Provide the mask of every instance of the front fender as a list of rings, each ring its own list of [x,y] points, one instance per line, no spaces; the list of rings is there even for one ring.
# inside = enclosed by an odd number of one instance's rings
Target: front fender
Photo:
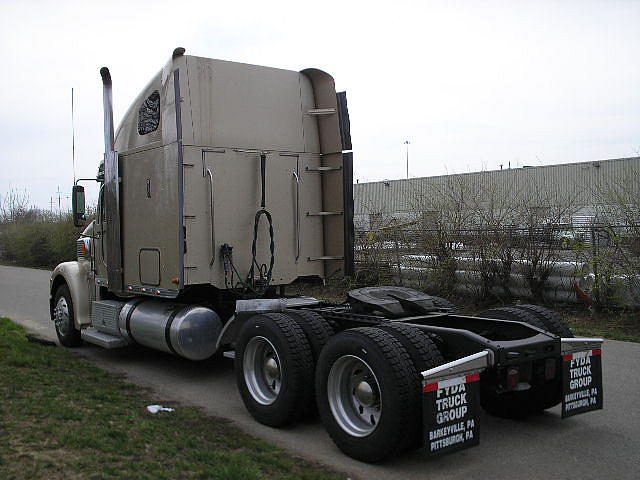
[[[82,326],[91,325],[89,302],[89,274],[90,266],[89,262],[83,262],[72,261],[59,264],[52,273],[50,280],[50,313],[53,313],[53,305],[55,293],[59,286],[63,284],[67,285],[71,295],[75,316],[74,320],[76,328],[80,329]]]

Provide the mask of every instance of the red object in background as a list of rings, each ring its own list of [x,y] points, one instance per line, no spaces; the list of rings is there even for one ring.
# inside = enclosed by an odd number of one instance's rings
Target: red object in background
[[[572,282],[572,285],[576,293],[577,298],[583,303],[584,303],[588,305],[593,305],[594,303],[593,299],[585,292],[580,287],[576,282]]]

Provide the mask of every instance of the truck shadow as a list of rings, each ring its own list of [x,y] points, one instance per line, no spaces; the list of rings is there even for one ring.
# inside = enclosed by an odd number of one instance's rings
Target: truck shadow
[[[201,380],[211,380],[212,377],[225,376],[233,372],[233,360],[217,354],[205,361],[192,361],[167,353],[136,345],[110,350],[106,350],[102,348],[85,342],[82,347],[75,352],[90,360],[99,362],[101,366],[113,371],[121,372],[125,369],[134,367],[157,372],[162,372],[170,376],[179,375],[195,381]],[[123,373],[127,373],[126,369]]]

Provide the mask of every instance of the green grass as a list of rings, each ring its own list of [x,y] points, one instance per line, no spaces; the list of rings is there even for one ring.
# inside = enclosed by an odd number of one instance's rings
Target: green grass
[[[152,393],[130,384],[61,348],[44,346],[26,341],[24,329],[0,317],[0,476],[3,480],[22,479],[215,479],[226,480],[287,479],[319,480],[346,478],[323,467],[293,456],[274,446],[246,435],[224,420],[206,416],[197,408],[171,404],[177,411],[170,413],[149,414],[145,407],[150,404],[167,404]]]
[[[632,320],[615,313],[611,313],[608,317],[604,316],[598,319],[588,318],[570,319],[569,324],[572,330],[576,336],[599,337],[615,340],[635,342],[640,343],[640,322],[636,319]]]
[[[640,336],[636,335],[622,333],[605,329],[606,328],[592,328],[590,325],[585,327],[572,327],[575,336],[588,337],[596,337],[614,340],[632,342],[640,343]]]

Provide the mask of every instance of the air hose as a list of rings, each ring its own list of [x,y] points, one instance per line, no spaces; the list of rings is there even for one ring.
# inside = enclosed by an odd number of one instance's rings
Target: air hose
[[[255,213],[252,244],[252,260],[248,275],[244,281],[233,263],[232,252],[232,247],[227,244],[222,245],[221,252],[223,260],[225,276],[225,287],[241,297],[254,296],[263,296],[268,289],[272,278],[272,273],[275,261],[275,250],[273,224],[271,213],[266,208],[266,153],[260,153],[260,159],[261,181],[261,208]],[[257,243],[260,220],[264,214],[269,224],[270,250],[270,256],[269,267],[265,264],[260,265],[257,260]],[[234,286],[234,276],[238,277],[238,282]],[[231,276],[231,281],[229,286],[228,276],[230,272]],[[255,275],[256,271],[258,275],[257,280]]]

